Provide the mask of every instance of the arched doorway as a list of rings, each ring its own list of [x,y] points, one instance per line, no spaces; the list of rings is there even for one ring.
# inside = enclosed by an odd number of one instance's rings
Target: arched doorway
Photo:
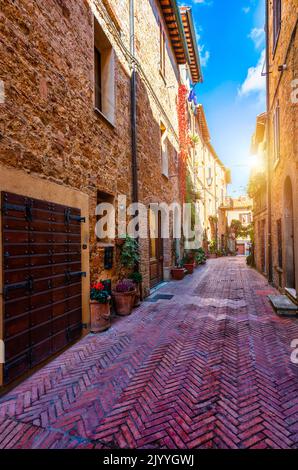
[[[285,265],[286,275],[285,279],[286,283],[286,287],[291,288],[295,288],[295,256],[294,229],[294,221],[293,198],[293,190],[291,180],[288,176],[285,181],[284,188],[284,230],[285,252]]]

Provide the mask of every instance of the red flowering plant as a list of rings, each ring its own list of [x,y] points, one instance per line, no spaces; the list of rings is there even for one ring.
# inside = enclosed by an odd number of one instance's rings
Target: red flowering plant
[[[105,286],[99,280],[91,285],[90,295],[90,299],[99,302],[97,303],[105,304],[109,302],[110,301],[110,297],[109,293],[105,290]]]

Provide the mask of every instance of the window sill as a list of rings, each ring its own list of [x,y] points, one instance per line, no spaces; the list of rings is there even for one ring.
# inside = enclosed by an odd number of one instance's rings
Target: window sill
[[[110,248],[115,247],[115,244],[111,242],[97,242],[96,244],[97,248],[102,249],[106,248]]]
[[[115,125],[103,114],[104,113],[97,108],[95,106],[94,109],[95,114],[96,114],[107,124],[113,129],[115,129]]]

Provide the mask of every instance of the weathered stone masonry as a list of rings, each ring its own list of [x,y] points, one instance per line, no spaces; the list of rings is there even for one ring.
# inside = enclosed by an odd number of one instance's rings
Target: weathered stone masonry
[[[116,207],[118,194],[125,194],[129,205],[132,191],[130,101],[129,2],[118,1],[112,2],[96,0],[68,1],[61,0],[33,2],[26,0],[21,2],[1,1],[0,25],[1,35],[0,79],[4,81],[5,103],[1,104],[0,125],[0,164],[4,167],[21,170],[14,177],[22,179],[22,172],[31,175],[33,181],[42,180],[47,196],[54,199],[56,183],[88,197],[90,236],[84,243],[89,242],[91,279],[95,277],[117,279],[118,249],[114,247],[114,268],[105,272],[103,265],[103,245],[95,238],[94,229],[96,221],[95,212],[98,190],[112,196]],[[179,71],[171,41],[159,2],[146,2],[137,3],[135,17],[136,39],[136,57],[143,70],[138,70],[137,89],[137,111],[139,200],[145,204],[164,201],[169,203],[178,199],[177,158],[179,151],[178,134],[177,99],[179,79]],[[102,115],[94,110],[94,16],[110,42],[114,51],[115,63],[115,121],[113,125]],[[160,122],[167,128],[169,167],[169,177],[162,176],[161,169]],[[144,240],[141,245],[141,265],[144,278],[144,293],[149,291],[149,240]],[[160,40],[160,21],[166,33],[165,77],[161,76],[159,70]],[[172,242],[164,242],[164,267],[169,269],[172,263]]]

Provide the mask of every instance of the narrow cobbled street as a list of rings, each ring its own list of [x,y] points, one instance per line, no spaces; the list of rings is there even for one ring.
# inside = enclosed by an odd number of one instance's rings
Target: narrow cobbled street
[[[180,283],[169,282],[129,317],[114,320],[113,327],[103,334],[87,336],[2,398],[0,404],[0,448],[258,448],[298,448],[298,366],[291,362],[291,341],[298,337],[298,320],[291,318],[280,318],[274,313],[267,298],[268,294],[275,292],[261,275],[246,265],[242,256],[210,260]]]

